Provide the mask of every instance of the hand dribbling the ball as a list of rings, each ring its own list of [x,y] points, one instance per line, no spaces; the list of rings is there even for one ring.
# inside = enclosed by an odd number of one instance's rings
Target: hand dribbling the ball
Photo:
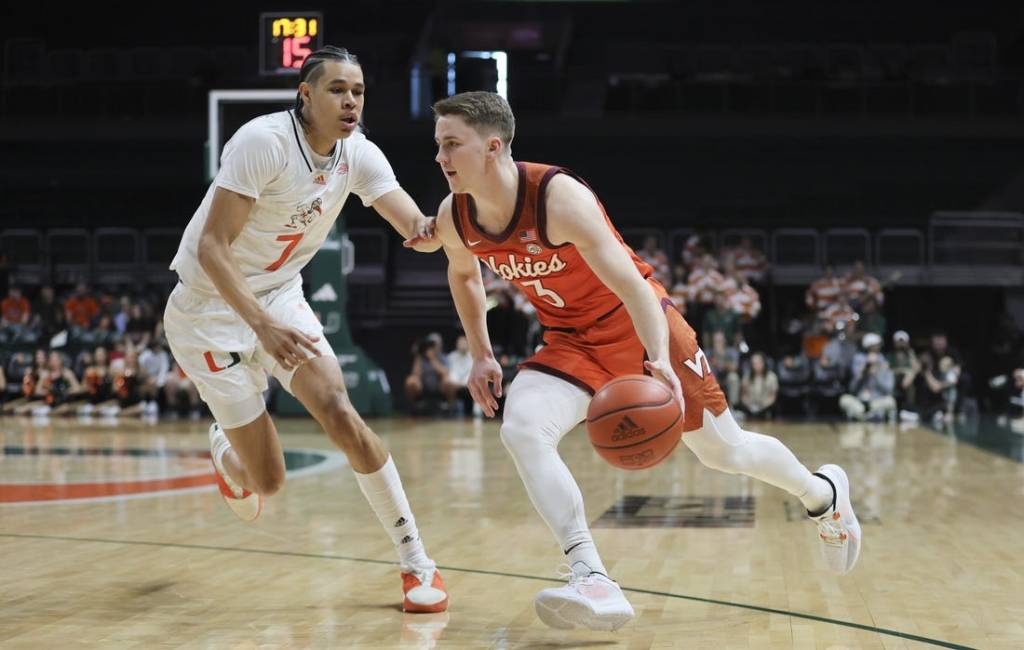
[[[502,396],[502,387],[503,373],[500,364],[492,357],[474,360],[467,383],[467,387],[472,397],[487,417],[494,417],[498,407],[497,399]]]
[[[670,362],[663,360],[649,360],[644,362],[645,368],[653,374],[651,375],[660,380],[668,386],[679,403],[682,409],[684,402],[680,381],[671,366]]]

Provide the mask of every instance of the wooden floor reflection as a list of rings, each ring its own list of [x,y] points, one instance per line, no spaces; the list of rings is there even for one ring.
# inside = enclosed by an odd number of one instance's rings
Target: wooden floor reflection
[[[859,565],[853,574],[837,579],[821,570],[814,528],[803,518],[797,500],[755,481],[705,470],[682,446],[666,464],[642,473],[611,469],[592,452],[581,430],[568,435],[560,449],[583,489],[598,545],[613,576],[625,587],[639,617],[617,633],[550,630],[534,616],[533,594],[555,583],[560,554],[552,536],[532,508],[493,422],[390,420],[370,422],[392,449],[429,551],[442,567],[452,595],[447,615],[404,615],[400,610],[400,583],[392,547],[367,506],[346,464],[310,419],[280,420],[283,444],[289,451],[289,480],[254,525],[242,524],[231,515],[209,483],[204,422],[119,423],[0,419],[4,451],[0,458],[0,648],[96,647],[151,648],[365,647],[370,648],[801,648],[1024,647],[1024,558],[1020,543],[1024,516],[1024,464],[931,430],[857,424],[759,423],[751,427],[780,437],[809,466],[838,461],[849,473],[866,540]]]

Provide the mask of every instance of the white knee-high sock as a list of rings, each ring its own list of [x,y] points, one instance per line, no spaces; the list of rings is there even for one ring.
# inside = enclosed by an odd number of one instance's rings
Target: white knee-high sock
[[[583,561],[591,570],[607,575],[588,526],[582,495],[570,471],[556,451],[561,438],[583,418],[590,395],[564,380],[535,371],[523,370],[509,388],[501,434],[503,442],[511,454],[532,503],[552,531],[570,565]]]
[[[384,465],[378,471],[368,474],[354,473],[361,490],[383,526],[394,543],[403,567],[421,566],[430,562],[420,537],[395,464],[390,455]]]
[[[747,475],[784,490],[800,499],[809,512],[815,513],[823,510],[831,504],[834,496],[831,484],[810,472],[782,442],[775,438],[741,429],[735,421],[729,410],[716,417],[705,410],[703,428],[685,433],[683,437],[684,442],[706,466],[729,473]]]

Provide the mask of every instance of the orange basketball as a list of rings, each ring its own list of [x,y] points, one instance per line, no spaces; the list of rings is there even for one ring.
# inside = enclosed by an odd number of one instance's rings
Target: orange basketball
[[[590,402],[587,415],[587,428],[590,439],[597,453],[610,464],[623,469],[644,469],[654,466],[669,456],[682,437],[683,419],[682,408],[666,385],[653,377],[642,375],[625,375],[611,380],[598,391]]]

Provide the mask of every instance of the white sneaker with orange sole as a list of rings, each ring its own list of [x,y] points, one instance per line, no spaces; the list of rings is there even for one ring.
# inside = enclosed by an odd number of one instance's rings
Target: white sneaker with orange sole
[[[403,593],[403,611],[411,613],[436,613],[446,611],[448,606],[448,595],[442,577],[432,561],[429,565],[421,566],[402,565]]]
[[[236,484],[223,467],[222,461],[224,453],[230,448],[230,443],[220,426],[215,421],[209,429],[210,451],[212,463],[214,467],[220,493],[231,510],[241,519],[248,522],[255,520],[261,512],[263,503],[263,497]]]

